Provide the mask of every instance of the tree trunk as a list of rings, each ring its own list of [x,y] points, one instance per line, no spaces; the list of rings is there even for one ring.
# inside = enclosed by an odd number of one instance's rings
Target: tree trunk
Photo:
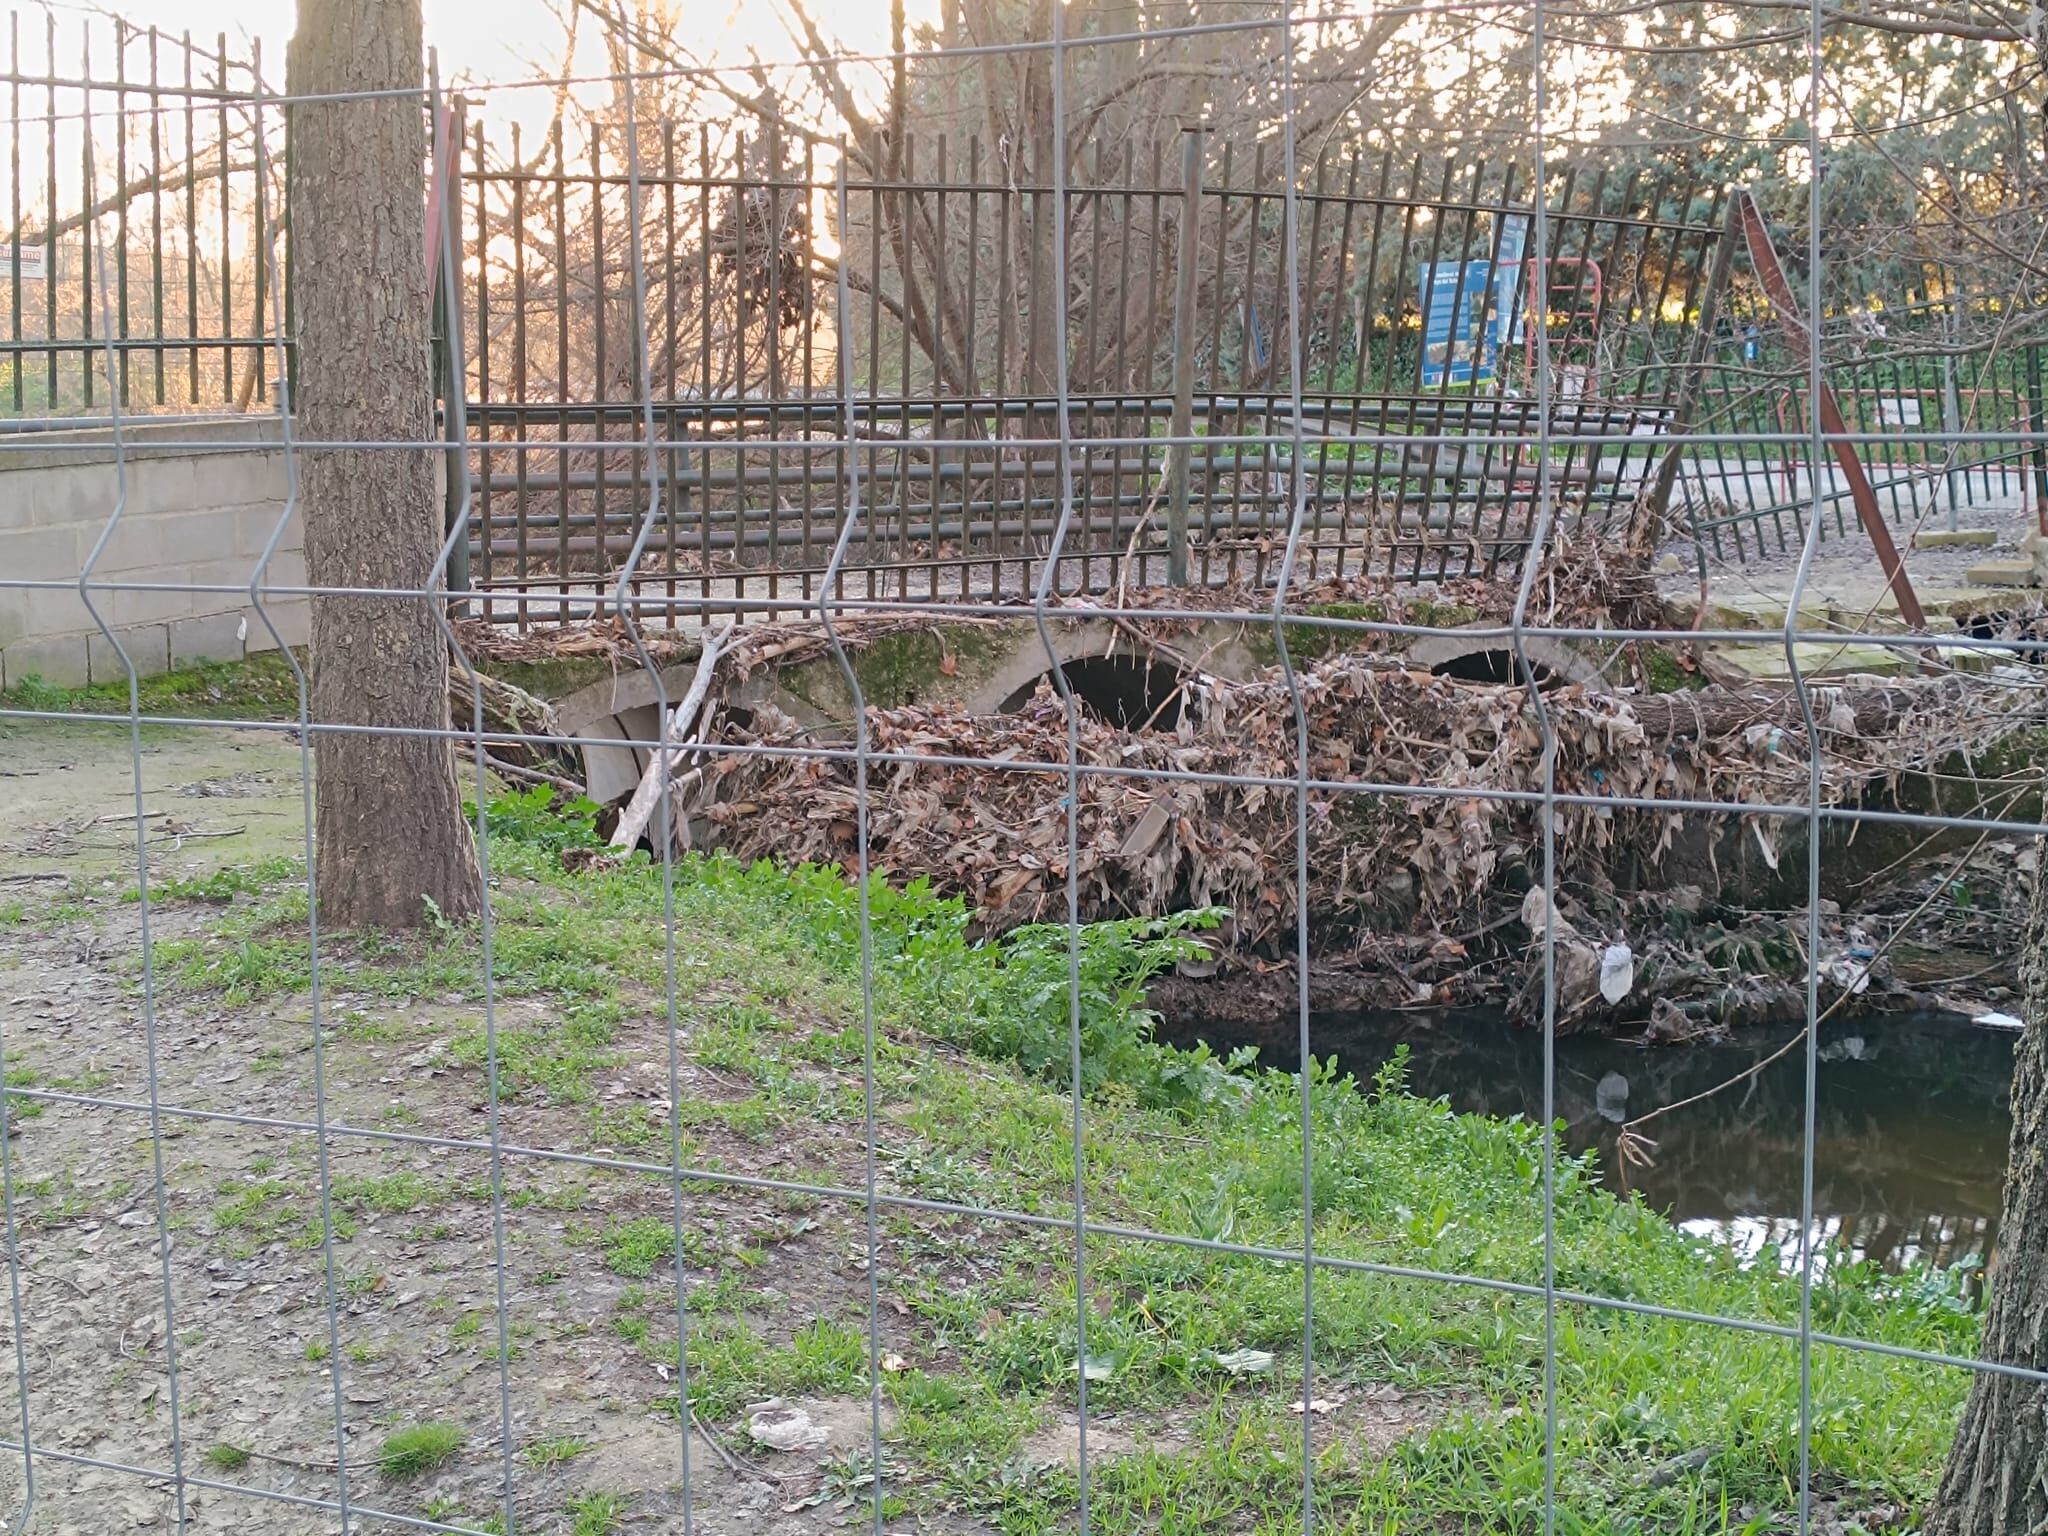
[[[2023,951],[2027,1025],[2019,1045],[2012,1096],[2013,1127],[1998,1246],[1982,1345],[1985,1361],[2048,1370],[2048,982],[2048,870],[2037,875]],[[1976,1374],[1948,1464],[1926,1526],[1929,1536],[2036,1536],[2048,1527],[2048,1383],[1989,1373]]]
[[[290,190],[296,274],[297,407],[301,439],[417,443],[412,449],[313,449],[300,457],[305,554],[311,587],[422,589],[439,547],[427,287],[424,269],[425,126],[422,96],[398,94],[293,106]],[[478,863],[458,794],[451,743],[431,733],[448,728],[448,650],[427,596],[412,597],[317,596],[312,605],[311,717],[318,723],[371,727],[390,734],[316,733],[316,892],[322,918],[343,927],[410,927],[434,912],[453,919],[475,912],[481,891]],[[421,0],[301,0],[287,68],[293,95],[422,90]]]

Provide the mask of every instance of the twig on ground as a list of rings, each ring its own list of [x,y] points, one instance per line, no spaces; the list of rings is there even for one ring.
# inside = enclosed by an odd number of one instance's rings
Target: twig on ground
[[[703,1420],[693,1407],[690,1411],[691,1423],[734,1476],[750,1477],[769,1482],[779,1483],[793,1480],[788,1475],[771,1472],[729,1449]]]

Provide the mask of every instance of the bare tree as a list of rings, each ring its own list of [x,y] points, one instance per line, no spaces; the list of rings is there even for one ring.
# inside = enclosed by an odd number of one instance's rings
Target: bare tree
[[[301,0],[288,69],[293,106],[291,167],[300,432],[309,443],[418,444],[422,447],[313,448],[303,456],[303,509],[308,575],[313,587],[405,593],[427,584],[438,548],[424,226],[424,112],[420,0]],[[322,725],[360,728],[316,734],[316,887],[321,916],[343,926],[408,927],[436,913],[454,919],[478,909],[481,876],[456,785],[448,728],[448,652],[428,597],[326,595],[313,599],[311,716]]]

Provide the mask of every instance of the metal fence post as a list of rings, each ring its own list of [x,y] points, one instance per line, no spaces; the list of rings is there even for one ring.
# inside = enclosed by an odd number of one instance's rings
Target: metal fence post
[[[1183,201],[1179,232],[1172,334],[1172,398],[1170,434],[1177,441],[1168,449],[1168,578],[1170,585],[1183,586],[1188,582],[1188,509],[1190,485],[1196,289],[1198,281],[1200,207],[1204,154],[1204,126],[1196,123],[1185,130],[1183,138]]]
[[[2028,387],[2024,410],[2026,427],[2033,440],[2027,454],[2033,468],[2034,509],[2037,529],[2048,535],[2048,442],[2043,442],[2043,407],[2042,372],[2039,345],[2030,344],[2027,349]]]
[[[1956,460],[1961,448],[1955,437],[1962,429],[1956,374],[1956,350],[1960,340],[1960,320],[1953,299],[1945,311],[1947,347],[1942,356],[1943,398],[1942,403],[1944,432],[1952,435],[1944,454],[1947,467],[1945,477],[1949,531],[1958,530],[1958,474]]]
[[[463,311],[456,283],[460,257],[453,243],[459,238],[452,203],[459,195],[459,156],[462,137],[460,98],[452,105],[441,96],[437,56],[429,54],[430,160],[427,215],[427,278],[433,311],[432,327],[437,339],[435,376],[442,395],[440,421],[445,450],[444,531],[451,532],[468,513],[465,401],[466,382],[462,348]],[[446,580],[451,591],[468,591],[471,586],[469,547],[466,536],[451,551]],[[459,602],[451,606],[452,616],[466,616],[470,605]]]

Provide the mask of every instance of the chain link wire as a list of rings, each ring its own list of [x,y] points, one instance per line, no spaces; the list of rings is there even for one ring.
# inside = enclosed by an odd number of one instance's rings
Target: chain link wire
[[[490,749],[543,743],[616,749],[615,736],[543,737],[489,726],[482,668],[449,613],[477,597],[450,582],[474,514],[469,477],[427,580],[415,588],[326,588],[271,579],[301,516],[300,471],[306,454],[363,449],[448,456],[448,441],[304,442],[294,427],[283,270],[271,245],[265,343],[276,371],[276,439],[205,440],[211,451],[279,452],[287,490],[243,584],[105,579],[96,570],[129,513],[130,436],[122,404],[106,241],[96,242],[106,417],[51,418],[49,425],[105,428],[114,491],[97,538],[70,582],[0,576],[0,590],[76,592],[126,680],[127,708],[64,718],[125,726],[132,784],[139,999],[146,1091],[141,1097],[14,1084],[0,1086],[0,1210],[6,1238],[22,1478],[15,1532],[67,1513],[46,1500],[45,1464],[90,1470],[169,1490],[169,1528],[191,1530],[194,1494],[334,1517],[341,1530],[471,1528],[398,1508],[351,1479],[352,1426],[333,1154],[343,1144],[483,1161],[487,1171],[500,1519],[507,1534],[545,1528],[521,1492],[516,1260],[523,1214],[507,1201],[507,1175],[520,1167],[610,1172],[664,1185],[675,1282],[676,1528],[694,1536],[704,1435],[692,1407],[692,1203],[708,1193],[827,1201],[860,1214],[866,1387],[866,1523],[879,1536],[890,1528],[882,1297],[885,1217],[929,1217],[1060,1239],[1073,1291],[1076,1528],[1085,1536],[1098,1526],[1102,1440],[1091,1388],[1091,1245],[1138,1244],[1298,1268],[1301,1285],[1300,1530],[1310,1536],[1323,1520],[1317,1488],[1318,1278],[1370,1276],[1542,1305],[1542,1531],[1559,1527],[1560,1308],[1744,1332],[1796,1348],[1798,1384],[1797,1526],[1814,1527],[1814,1355],[1819,1348],[2043,1382],[2047,1373],[1819,1329],[1814,1314],[1823,832],[1866,824],[2035,837],[2041,821],[1824,804],[1822,736],[1803,646],[1832,635],[1803,624],[1827,497],[1817,473],[1792,590],[1779,631],[1579,627],[1531,622],[1536,580],[1554,540],[1556,383],[1549,323],[1534,324],[1534,428],[1520,432],[1317,431],[1316,450],[1451,445],[1534,453],[1533,519],[1508,621],[1466,626],[1465,639],[1506,641],[1541,742],[1537,784],[1525,788],[1405,783],[1316,772],[1299,638],[1422,638],[1443,628],[1308,611],[1300,602],[1301,556],[1310,529],[1296,46],[1302,27],[1396,11],[1306,14],[1279,0],[1278,15],[1069,39],[1064,5],[1050,5],[1047,39],[940,49],[963,60],[1049,58],[1053,431],[1036,414],[1006,449],[1053,451],[1058,512],[1025,604],[962,598],[924,605],[931,620],[1029,616],[1064,723],[1065,756],[1051,762],[878,749],[845,621],[904,605],[848,594],[844,578],[873,510],[861,463],[883,409],[873,366],[862,396],[859,314],[846,261],[834,275],[836,434],[745,444],[746,453],[834,455],[845,485],[837,532],[808,613],[821,628],[850,705],[850,744],[769,745],[669,739],[672,698],[650,628],[786,612],[788,600],[691,598],[642,590],[634,574],[676,510],[660,473],[649,473],[627,554],[604,595],[651,687],[656,730],[632,745],[661,762],[653,839],[661,877],[660,1001],[669,1110],[666,1155],[660,1160],[546,1146],[508,1135],[492,853]],[[1542,1137],[1541,1284],[1319,1251],[1316,1238],[1315,1053],[1309,923],[1295,923],[1293,1036],[1299,1071],[1301,1245],[1285,1247],[1107,1221],[1091,1208],[1088,1077],[1084,1038],[1080,813],[1084,782],[1104,777],[1160,786],[1214,784],[1291,796],[1295,912],[1309,912],[1312,807],[1316,801],[1466,799],[1533,807],[1542,837],[1539,889],[1551,915],[1559,911],[1558,825],[1566,807],[1776,819],[1805,826],[1805,1018],[1797,1323],[1695,1311],[1560,1285],[1557,1138]],[[1292,776],[1149,768],[1084,760],[1081,704],[1059,647],[1077,501],[1075,460],[1124,447],[1214,449],[1218,434],[1077,435],[1070,376],[1070,233],[1069,51],[1134,40],[1275,35],[1286,339],[1285,429],[1239,422],[1232,446],[1288,450],[1285,544],[1267,602],[1236,607],[1089,605],[1088,617],[1233,623],[1270,632],[1294,732]],[[482,890],[478,982],[484,1082],[482,1136],[400,1130],[337,1119],[328,1100],[335,1001],[323,960],[316,868],[314,749],[322,733],[393,731],[319,720],[277,604],[342,596],[417,598],[433,612],[465,688],[468,718],[426,735],[469,750]],[[1064,1212],[917,1196],[882,1181],[872,807],[875,777],[915,767],[1060,777],[1070,1193]],[[677,812],[667,765],[681,754],[852,764],[861,1059],[858,1180],[786,1178],[735,1171],[692,1156],[684,1136],[687,981],[678,955]],[[151,874],[145,730],[271,730],[296,743],[301,788],[311,1114],[260,1114],[179,1102],[163,1093],[159,949]],[[173,1218],[165,1145],[185,1126],[224,1126],[309,1141],[315,1158],[324,1355],[333,1431],[333,1494],[258,1486],[191,1466],[175,1262],[191,1250]],[[25,1106],[91,1111],[145,1126],[166,1382],[165,1462],[99,1455],[37,1439],[35,1401],[62,1388],[33,1382],[14,1140]],[[1781,646],[1808,743],[1806,799],[1784,803],[1588,794],[1559,787],[1557,725],[1532,643],[1631,639]],[[143,708],[142,676],[106,606],[122,593],[240,593],[291,673],[291,719],[222,722]],[[653,371],[640,91],[720,70],[645,66],[629,48],[611,86],[624,120],[633,430],[592,450],[657,463],[696,442],[665,429]],[[1551,275],[1548,7],[1536,1],[1452,7],[1527,18],[1533,55],[1531,308],[1549,316]],[[259,177],[270,174],[272,121],[307,103],[411,98],[422,93],[277,94],[260,85],[228,100],[250,109]],[[1557,1123],[1557,923],[1541,931],[1541,1121]],[[1808,177],[1807,311],[1817,320],[1807,365],[1813,398],[1824,385],[1821,162]],[[2036,654],[2048,641],[1870,634],[1858,641],[1914,654]],[[1744,435],[1745,444],[1802,444],[1818,466],[1836,441],[1877,442],[1899,433],[1823,433],[1817,413],[1805,431]],[[1807,39],[1809,143],[1822,143],[1823,7],[1813,0]],[[455,213],[440,205],[440,282],[461,291]],[[1921,434],[1928,442],[2034,444],[2041,436],[2021,430]],[[830,194],[842,238],[855,228],[842,140]],[[448,123],[438,80],[421,98],[439,137]],[[1662,444],[1725,447],[1728,436],[1676,430]],[[453,400],[455,461],[479,449]],[[468,84],[467,95],[581,81]],[[50,711],[11,706],[0,717],[35,727]],[[1573,433],[1575,446],[1630,442],[1633,436]],[[895,55],[846,53],[837,63],[900,64]],[[491,441],[490,453],[537,453],[544,444]],[[30,455],[59,446],[28,435],[8,445]],[[0,1017],[0,1055],[20,1048]]]

